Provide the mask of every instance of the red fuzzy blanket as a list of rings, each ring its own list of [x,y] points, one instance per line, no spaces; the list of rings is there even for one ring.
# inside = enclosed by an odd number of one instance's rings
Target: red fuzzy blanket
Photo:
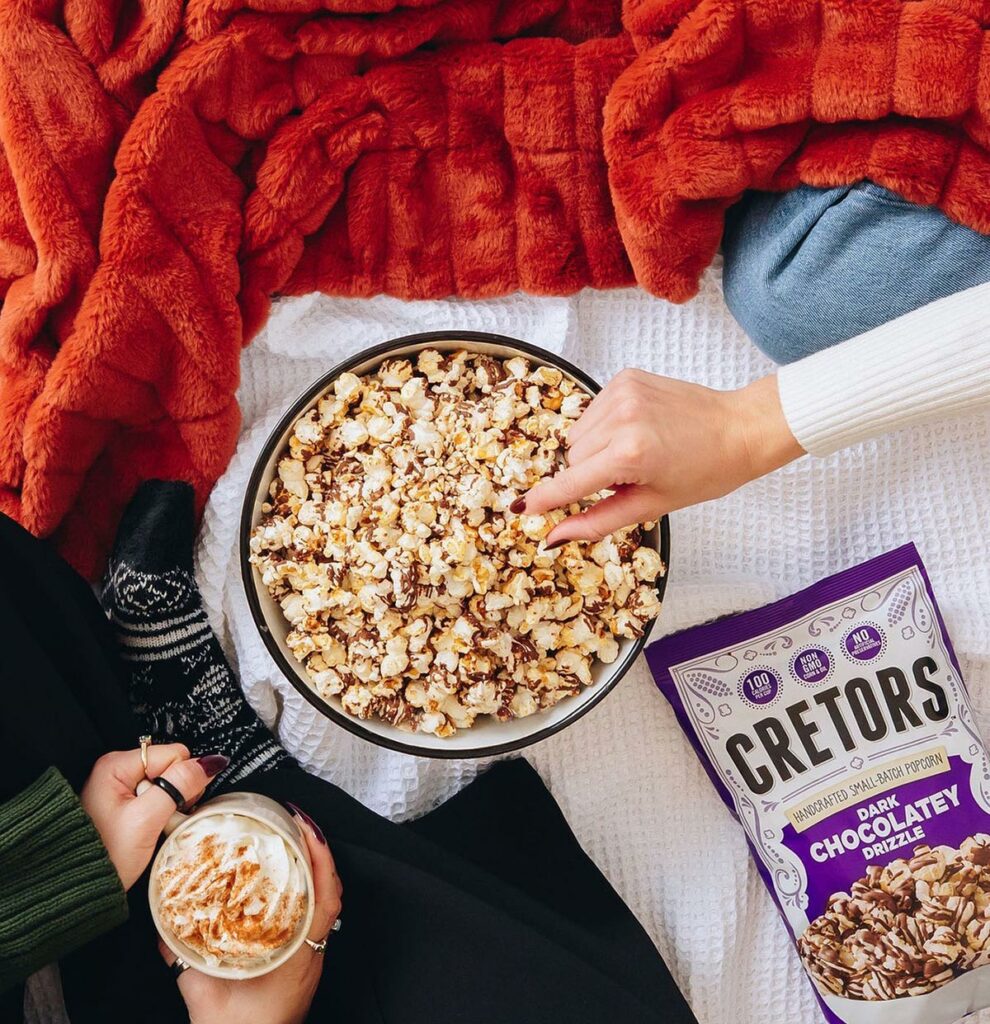
[[[549,295],[634,282],[676,302],[690,298],[719,241],[724,210],[746,189],[838,184],[869,177],[981,231],[990,232],[990,2],[963,0],[541,0],[36,0],[6,0],[0,17],[0,508],[56,542],[84,573],[99,571],[121,508],[140,480],[155,476],[188,478],[203,500],[232,453],[238,427],[238,352],[263,322],[271,295],[319,290],[346,295],[487,296],[523,289]]]

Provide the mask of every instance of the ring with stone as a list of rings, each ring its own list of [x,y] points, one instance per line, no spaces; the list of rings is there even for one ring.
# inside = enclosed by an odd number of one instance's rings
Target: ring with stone
[[[341,920],[338,916],[326,937],[319,941],[312,940],[308,938],[304,940],[306,944],[318,954],[322,954],[325,952],[330,935],[341,930]]]

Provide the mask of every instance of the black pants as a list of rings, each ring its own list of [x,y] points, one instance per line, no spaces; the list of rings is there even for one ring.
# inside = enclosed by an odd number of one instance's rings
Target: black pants
[[[368,810],[338,788],[292,765],[245,781],[242,787],[300,805],[317,820],[329,839],[345,889],[342,931],[330,940],[323,979],[308,1020],[333,1024],[685,1024],[694,1019],[650,939],[578,844],[552,798],[525,760],[502,762],[440,808],[411,824],[397,825]],[[141,726],[130,717],[110,630],[89,588],[46,548],[0,516],[0,557],[9,568],[0,584],[0,637],[5,655],[0,798],[7,798],[51,764],[56,764],[78,789],[101,752],[134,747]],[[61,962],[63,985],[72,1022],[173,1022],[187,1020],[179,992],[158,954],[142,880],[130,892],[131,920]]]

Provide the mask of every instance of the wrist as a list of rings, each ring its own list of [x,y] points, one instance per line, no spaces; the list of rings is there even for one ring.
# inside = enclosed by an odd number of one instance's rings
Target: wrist
[[[771,472],[806,454],[791,430],[783,411],[776,374],[759,379],[735,391],[725,393],[729,407],[729,432],[732,439],[730,447],[745,468],[748,479],[755,479]]]

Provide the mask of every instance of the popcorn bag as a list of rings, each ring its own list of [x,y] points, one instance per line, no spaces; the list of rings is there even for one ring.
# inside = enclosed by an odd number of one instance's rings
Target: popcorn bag
[[[779,602],[665,637],[646,649],[651,670],[721,796],[742,825],[759,870],[790,930],[828,1021],[838,1024],[946,1024],[990,1004],[990,764],[927,574],[914,545],[907,545],[825,580]]]

